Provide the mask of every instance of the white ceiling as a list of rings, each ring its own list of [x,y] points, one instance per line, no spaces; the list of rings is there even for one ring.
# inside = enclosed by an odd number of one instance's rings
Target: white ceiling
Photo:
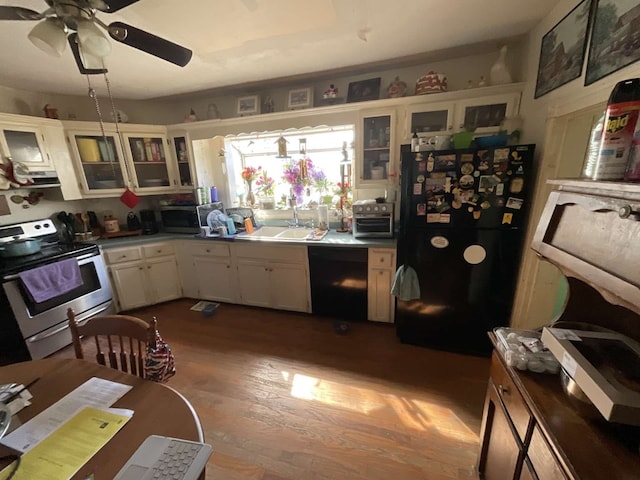
[[[526,33],[557,5],[557,0],[205,0],[142,0],[113,14],[98,12],[97,16],[106,23],[119,20],[192,49],[194,57],[186,67],[181,68],[135,49],[115,42],[106,63],[113,92],[118,98],[145,99],[202,91],[316,72],[322,72],[358,65],[392,60],[467,45],[513,37]],[[59,58],[49,56],[32,45],[27,36],[35,21],[0,21],[0,85],[31,91],[77,95],[87,87],[86,78],[78,72],[69,49]],[[47,9],[44,0],[0,0],[0,5],[17,5],[39,11]]]

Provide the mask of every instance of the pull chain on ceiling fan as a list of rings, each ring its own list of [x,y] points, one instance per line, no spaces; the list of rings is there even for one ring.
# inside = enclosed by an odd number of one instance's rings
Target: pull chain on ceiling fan
[[[192,56],[192,51],[172,42],[122,22],[104,23],[96,16],[96,11],[111,14],[140,0],[44,0],[49,8],[40,13],[23,7],[13,6],[0,6],[0,20],[39,21],[27,36],[36,46],[50,55],[61,56],[68,41],[81,73],[88,74],[103,73],[106,69],[96,66],[102,63],[94,60],[103,58],[111,52],[111,45],[103,30],[107,32],[112,39],[182,67],[188,64]],[[77,48],[79,43],[83,49]]]

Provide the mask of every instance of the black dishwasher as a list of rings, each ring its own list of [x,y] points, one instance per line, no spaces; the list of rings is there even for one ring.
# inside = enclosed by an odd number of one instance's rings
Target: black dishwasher
[[[311,285],[312,309],[313,314],[343,319],[352,321],[367,320],[367,292],[368,252],[367,248],[334,247],[320,246],[309,246],[308,251]]]

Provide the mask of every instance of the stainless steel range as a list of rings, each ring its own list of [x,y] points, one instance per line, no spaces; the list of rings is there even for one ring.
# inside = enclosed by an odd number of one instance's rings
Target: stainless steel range
[[[98,314],[113,313],[112,294],[105,266],[97,245],[85,243],[62,243],[52,219],[44,219],[0,227],[0,244],[19,238],[35,238],[42,241],[40,251],[30,255],[0,258],[0,275],[2,282],[0,293],[0,365],[26,360],[43,358],[71,343],[71,336],[68,329],[66,311],[72,307],[81,321]],[[80,286],[37,303],[21,277],[21,273],[69,259],[76,259],[81,279]]]

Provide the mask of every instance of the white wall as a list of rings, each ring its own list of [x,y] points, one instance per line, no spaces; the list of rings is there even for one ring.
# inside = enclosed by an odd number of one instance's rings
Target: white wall
[[[536,195],[532,208],[526,243],[529,246],[550,188],[544,183],[551,178],[576,177],[580,174],[589,133],[590,119],[596,111],[604,109],[612,89],[618,81],[640,76],[640,62],[631,65],[588,86],[584,86],[584,71],[586,67],[586,58],[582,76],[537,99],[534,99],[540,48],[542,37],[576,6],[577,0],[560,0],[556,8],[530,33],[525,71],[527,82],[521,104],[524,119],[523,142],[536,144],[536,157],[538,169]],[[556,268],[541,260],[527,247],[524,254],[512,320],[513,327],[530,328],[545,325],[551,320],[559,282],[560,274]],[[576,140],[581,137],[582,145]]]

